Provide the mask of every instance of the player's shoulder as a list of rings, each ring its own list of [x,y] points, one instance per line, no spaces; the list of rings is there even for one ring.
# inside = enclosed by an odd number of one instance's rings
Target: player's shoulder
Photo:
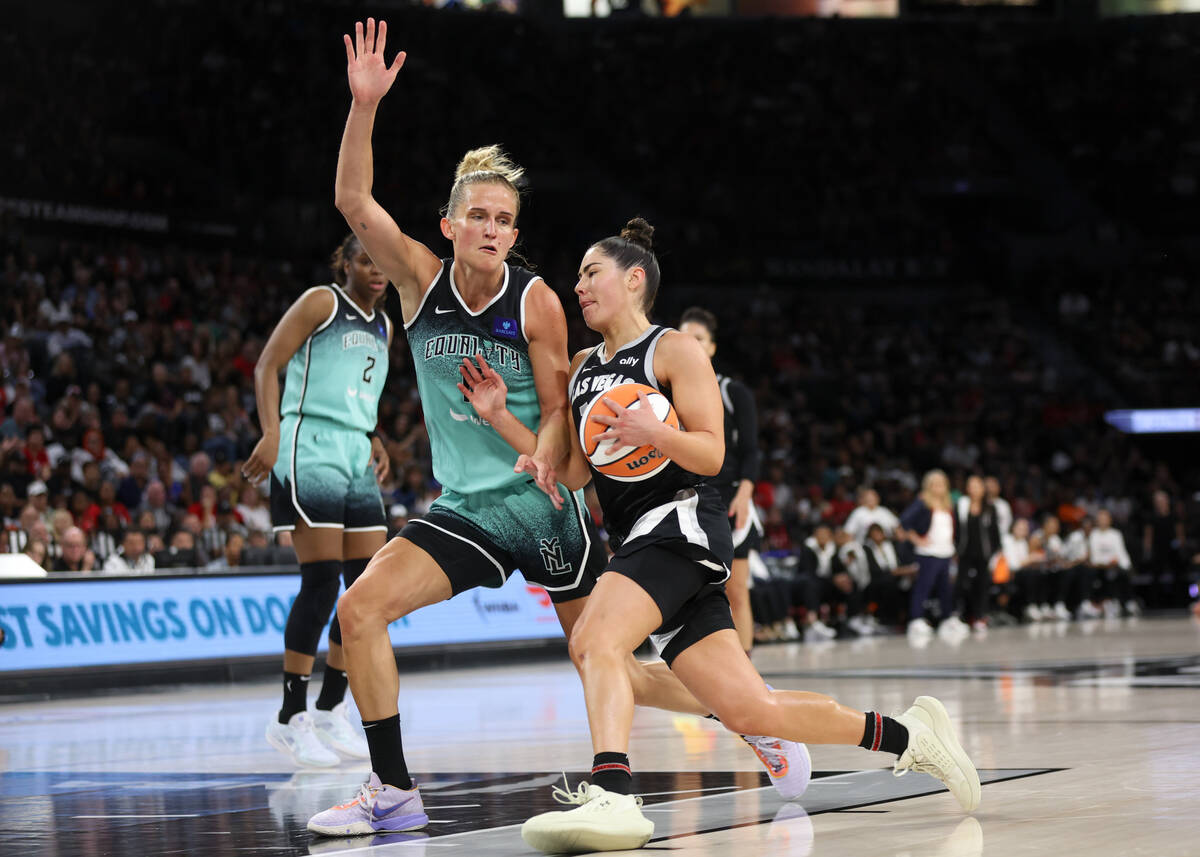
[[[656,356],[664,357],[672,361],[679,361],[684,362],[698,359],[709,363],[708,356],[694,337],[669,327],[663,327],[656,335]]]

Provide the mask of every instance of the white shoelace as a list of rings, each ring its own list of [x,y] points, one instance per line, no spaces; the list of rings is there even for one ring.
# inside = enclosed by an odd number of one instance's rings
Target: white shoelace
[[[566,805],[582,806],[591,802],[589,795],[589,783],[583,780],[573,792],[570,787],[564,771],[563,775],[564,787],[554,786],[552,795],[556,802]],[[632,799],[639,808],[643,803],[641,796],[636,796]]]

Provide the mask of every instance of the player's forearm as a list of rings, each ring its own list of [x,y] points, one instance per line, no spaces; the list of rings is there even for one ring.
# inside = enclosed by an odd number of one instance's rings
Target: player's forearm
[[[570,430],[566,415],[565,408],[543,409],[536,438],[536,456],[551,463],[556,468],[564,464],[571,450]]]
[[[501,437],[507,443],[519,454],[534,455],[540,437],[531,430],[506,408],[501,411],[486,417],[488,421]]]
[[[274,368],[261,361],[254,371],[257,415],[263,435],[278,434],[280,427],[280,390],[278,374]]]
[[[371,141],[377,105],[361,105],[354,102],[350,109],[339,151],[335,183],[335,206],[345,215],[350,216],[357,205],[370,198],[373,184],[373,154]]]
[[[710,431],[683,431],[661,423],[653,438],[653,445],[683,469],[704,476],[714,476],[720,472],[723,462],[725,449],[723,436]]]

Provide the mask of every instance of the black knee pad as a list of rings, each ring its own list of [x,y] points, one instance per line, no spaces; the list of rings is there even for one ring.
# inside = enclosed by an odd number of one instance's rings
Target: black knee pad
[[[342,564],[342,573],[347,591],[363,572],[369,562],[369,558],[347,559]],[[342,644],[340,624],[336,613],[330,625],[329,636],[330,643]]]
[[[312,656],[316,654],[322,631],[335,606],[340,586],[342,563],[338,559],[301,564],[301,588],[292,605],[284,633],[285,648],[290,651]]]

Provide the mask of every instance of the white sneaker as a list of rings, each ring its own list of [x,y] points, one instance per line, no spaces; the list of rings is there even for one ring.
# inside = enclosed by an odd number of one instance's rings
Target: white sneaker
[[[863,637],[872,636],[875,632],[870,623],[864,616],[854,616],[849,619],[847,623],[849,628],[858,634]]]
[[[804,641],[809,643],[835,639],[836,635],[836,631],[828,626],[818,619],[814,619],[811,623],[806,626],[804,634]]]
[[[1053,606],[1053,615],[1057,620],[1064,621],[1070,621],[1071,617],[1071,613],[1063,602],[1059,601]]]
[[[1114,599],[1107,599],[1102,603],[1104,617],[1109,619],[1120,618],[1121,613],[1119,603]]]
[[[932,635],[933,629],[923,617],[910,621],[907,627],[907,632],[910,636],[925,637]]]
[[[555,786],[553,796],[559,803],[576,805],[575,809],[543,813],[531,818],[522,825],[521,834],[526,844],[546,853],[628,850],[642,848],[654,833],[654,823],[641,813],[641,797],[617,794],[583,782],[574,793]]]
[[[940,624],[938,628],[938,635],[944,639],[955,639],[963,637],[969,634],[969,628],[957,615],[951,615]]]
[[[1099,618],[1103,615],[1103,611],[1099,608],[1090,600],[1083,600],[1078,608],[1077,613],[1079,619],[1094,619]]]
[[[988,629],[988,625],[986,621],[976,619],[971,624],[971,631],[977,636],[983,637],[987,635]]]
[[[1135,599],[1130,599],[1125,602],[1124,608],[1127,616],[1132,617],[1138,617],[1143,613],[1139,603]]]
[[[898,777],[911,770],[930,774],[943,782],[967,812],[978,808],[981,796],[981,785],[975,767],[965,753],[956,737],[944,707],[936,698],[921,695],[908,710],[895,718],[909,730],[908,747],[894,764],[894,774]]]
[[[273,747],[291,757],[299,765],[309,767],[330,767],[340,764],[339,756],[325,746],[315,732],[312,719],[307,711],[301,711],[292,716],[287,724],[279,723],[277,717],[273,717],[266,727],[266,739]]]
[[[1036,622],[1041,621],[1043,617],[1040,608],[1035,604],[1031,603],[1026,606],[1024,613],[1026,619],[1031,622]]]
[[[314,731],[325,746],[342,756],[358,759],[368,759],[370,755],[367,740],[353,726],[348,715],[348,702],[342,701],[330,711],[316,709],[310,713]]]

